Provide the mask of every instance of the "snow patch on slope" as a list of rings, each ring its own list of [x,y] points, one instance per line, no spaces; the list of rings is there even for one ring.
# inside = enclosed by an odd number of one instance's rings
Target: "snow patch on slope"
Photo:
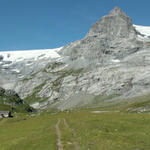
[[[13,71],[17,73],[20,73],[20,70],[16,69],[12,69],[11,71]]]
[[[133,25],[137,31],[138,31],[142,34],[146,36],[144,37],[146,37],[150,36],[150,26],[145,26],[137,25]]]
[[[58,53],[58,51],[62,49],[62,47],[54,49],[49,49],[33,50],[28,50],[12,51],[6,51],[0,52],[0,56],[4,57],[3,58],[3,61],[13,61],[11,62],[21,61],[27,59],[34,59],[35,61],[39,59],[48,58],[58,58],[61,56]]]

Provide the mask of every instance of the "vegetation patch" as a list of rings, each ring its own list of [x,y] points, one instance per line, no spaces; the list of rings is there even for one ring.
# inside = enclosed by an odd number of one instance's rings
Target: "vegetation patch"
[[[121,111],[134,112],[150,112],[150,100],[144,100],[146,101],[141,101],[135,102],[126,106],[121,109]]]
[[[57,67],[59,67],[65,63],[59,62],[54,62],[49,64],[41,71],[48,73],[49,73],[54,69]]]
[[[0,144],[1,150],[34,150],[32,149],[41,150],[58,150],[57,141],[57,136],[56,125],[60,119],[59,127],[61,135],[60,137],[62,145],[65,150],[77,150],[77,146],[79,150],[125,150],[149,150],[150,144],[150,127],[149,129],[150,119],[149,114],[125,113],[113,112],[91,113],[91,110],[80,110],[69,112],[70,111],[55,113],[45,113],[38,115],[32,116],[28,116],[24,114],[19,115],[19,114],[15,117],[10,119],[6,119],[0,120]]]
[[[6,111],[17,112],[32,112],[35,110],[31,107],[25,102],[20,98],[18,94],[11,90],[7,90],[0,88],[0,110],[3,111],[8,110]]]
[[[0,104],[0,111],[11,111],[12,110],[10,105]]]
[[[39,85],[40,86],[35,87],[32,93],[33,94],[31,94],[24,99],[24,101],[29,102],[27,103],[31,104],[35,102],[42,102],[47,100],[49,98],[42,98],[37,96],[38,92],[40,92],[40,91],[45,84],[46,83],[43,83]]]
[[[53,116],[47,115],[43,115],[39,117],[33,117],[25,115],[17,115],[16,119],[15,117],[10,119],[5,120],[5,122],[3,121],[5,118],[2,121],[0,120],[0,145],[0,149],[3,150],[47,150],[51,149],[52,150],[56,150],[56,143],[55,124],[56,120],[51,117]]]

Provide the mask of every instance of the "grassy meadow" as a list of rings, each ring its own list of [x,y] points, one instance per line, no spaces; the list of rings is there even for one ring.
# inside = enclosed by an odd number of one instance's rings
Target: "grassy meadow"
[[[90,110],[79,110],[77,111],[69,112],[49,113],[45,113],[38,115],[17,114],[16,117],[8,119],[9,118],[0,119],[0,150],[59,150],[58,138],[60,140],[63,150],[150,150],[150,114],[127,113],[121,112],[103,112],[95,113]],[[59,136],[56,129],[56,124],[59,130],[60,134]]]

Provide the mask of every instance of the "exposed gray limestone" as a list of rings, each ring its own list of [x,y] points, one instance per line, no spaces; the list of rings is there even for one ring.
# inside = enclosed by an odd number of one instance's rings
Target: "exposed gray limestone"
[[[106,34],[112,38],[117,38],[115,37],[124,38],[131,38],[135,37],[136,32],[132,24],[132,20],[120,9],[121,8],[115,7],[110,13],[109,15],[103,17],[95,24],[92,27],[87,35],[87,37],[90,36],[100,36],[104,34]]]
[[[0,59],[1,63],[0,77],[4,80],[0,80],[0,84],[4,87],[13,88],[19,93],[22,98],[26,98],[31,95],[34,99],[32,105],[38,108],[44,108],[56,107],[61,110],[86,106],[100,106],[114,104],[118,102],[123,102],[124,99],[143,95],[150,92],[150,40],[140,40],[138,36],[142,37],[141,33],[135,30],[131,20],[120,8],[116,7],[110,12],[110,14],[101,18],[97,23],[93,25],[84,39],[71,43],[57,52],[60,54],[60,58],[55,59],[43,58],[44,56],[40,56],[41,60],[32,60],[34,59],[20,61],[12,64],[7,62],[3,62],[1,57]],[[41,103],[36,101],[37,97],[41,99]],[[18,71],[13,69],[18,69]]]

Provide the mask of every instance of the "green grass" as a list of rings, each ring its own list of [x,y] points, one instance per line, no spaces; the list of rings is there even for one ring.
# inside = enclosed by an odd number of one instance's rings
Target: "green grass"
[[[0,104],[0,111],[11,111],[11,106],[3,104]]]
[[[88,112],[82,112],[82,116],[80,112],[74,113],[68,116],[67,120],[72,128],[74,129],[77,134],[79,144],[80,142],[81,149],[100,150],[125,150],[123,149],[130,150],[137,149],[148,150],[150,147],[150,142],[149,144],[150,136],[149,131],[150,131],[149,127],[150,123],[150,118],[148,114],[144,115],[144,114],[141,115],[137,114],[126,114],[114,113],[110,113],[92,114]]]
[[[143,150],[149,150],[150,148],[150,114],[125,113],[109,112],[93,114],[90,110],[79,110],[81,111],[66,112],[53,114],[47,113],[40,115],[33,116],[19,115],[18,117],[9,119],[0,119],[0,150],[53,150],[57,149],[56,141],[57,143],[57,138],[55,126],[59,118],[61,120],[59,126],[61,133],[61,138],[62,144],[65,150],[75,150],[74,143],[75,141],[81,150]],[[65,127],[64,120],[65,119],[69,126],[69,128]]]
[[[140,101],[132,103],[126,106],[121,108],[120,110],[123,111],[135,112],[139,112],[140,109],[145,109],[146,112],[150,112],[150,100],[146,100],[144,101]]]
[[[35,110],[31,107],[25,102],[16,94],[17,95],[12,95],[12,96],[4,94],[1,94],[0,97],[0,111],[6,111],[21,112],[30,112]]]
[[[0,149],[3,150],[47,150],[49,149],[56,150],[56,137],[55,130],[54,126],[56,122],[56,120],[51,117],[53,116],[45,115],[38,117],[30,117],[24,116],[16,118],[8,119],[4,122],[0,123]]]
[[[74,138],[71,131],[67,128],[66,127],[64,124],[63,120],[61,120],[60,127],[61,132],[62,136],[62,139],[61,137],[63,148],[66,150],[74,150],[74,145],[73,144],[74,140],[77,140],[75,139]]]
[[[22,113],[27,113],[31,111],[29,110],[36,111],[34,109],[29,106],[29,105],[24,103],[22,106],[22,104],[13,106],[13,111],[11,105],[0,104],[0,111],[9,111],[13,113],[15,112],[19,113],[17,112]]]

